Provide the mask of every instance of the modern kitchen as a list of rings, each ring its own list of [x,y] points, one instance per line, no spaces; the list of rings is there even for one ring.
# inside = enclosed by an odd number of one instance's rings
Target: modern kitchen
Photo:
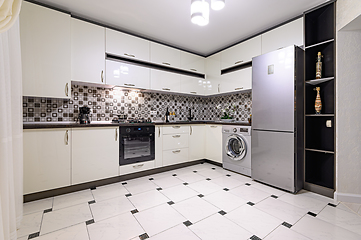
[[[58,0],[4,0],[13,3],[14,26],[1,39],[0,46],[14,51],[7,54],[4,50],[1,72],[10,69],[11,74],[0,75],[3,99],[16,97],[0,106],[11,114],[3,124],[3,142],[14,141],[1,156],[2,173],[13,172],[14,176],[3,174],[0,180],[10,185],[1,189],[0,206],[0,226],[4,226],[4,239],[71,239],[78,240],[127,239],[253,239],[361,239],[361,162],[359,141],[361,137],[359,88],[361,73],[360,47],[361,33],[361,3],[356,0],[272,0],[265,4],[260,1],[212,0],[166,1],[149,2],[144,0],[107,2]],[[11,234],[6,235],[6,228],[13,229]]]

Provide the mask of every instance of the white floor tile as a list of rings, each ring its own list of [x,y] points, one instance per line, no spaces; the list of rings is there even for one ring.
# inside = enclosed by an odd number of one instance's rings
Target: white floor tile
[[[19,229],[17,231],[17,237],[20,237],[27,236],[30,234],[35,233],[40,231],[41,221],[42,223],[43,212],[38,212],[34,213],[23,216]]]
[[[199,171],[197,171],[197,174],[201,175],[207,178],[214,179],[212,178],[216,178],[227,175],[219,171],[211,169],[203,169]]]
[[[340,227],[334,225],[314,217],[306,215],[291,228],[292,230],[297,232],[311,239],[320,240],[338,240],[342,239],[353,240],[360,240],[361,236],[357,234]]]
[[[228,191],[219,191],[205,196],[203,199],[217,207],[222,210],[226,212],[229,212],[247,203],[247,201],[237,196],[232,194]]]
[[[189,166],[190,167],[187,167],[193,171],[199,171],[205,169],[211,169],[212,167],[216,167],[212,164],[204,163],[205,164],[200,164]]]
[[[283,200],[275,199],[271,197],[253,206],[275,217],[292,225],[293,225],[307,213],[308,211],[304,209],[295,206],[282,201]]]
[[[251,233],[229,220],[219,214],[215,214],[189,227],[195,234],[203,240],[218,240],[249,239],[252,235]]]
[[[316,199],[320,201],[322,201],[326,203],[331,203],[336,205],[340,202],[336,200],[332,198],[331,198],[315,193],[305,190],[301,190],[297,193],[303,196],[305,196]]]
[[[258,237],[263,239],[267,235],[283,223],[284,222],[256,208],[247,204],[223,216],[234,222],[240,226]]]
[[[270,193],[268,194],[274,195],[279,197],[287,193],[287,192],[281,190],[270,186],[268,186],[264,184],[253,181],[252,183],[251,181],[251,187],[253,187],[265,192]]]
[[[159,173],[150,175],[149,178],[159,179],[165,177],[169,177],[173,175],[174,174],[176,174],[172,171],[167,171],[165,172]]]
[[[221,176],[223,177],[214,178],[216,179],[211,179],[211,182],[216,184],[222,187],[222,188],[226,188],[231,189],[239,186],[244,185],[244,182],[240,181],[230,177],[226,176]]]
[[[202,199],[197,196],[192,198],[191,198],[175,204],[171,206],[185,217],[185,218],[193,223],[194,223],[212,215],[216,213],[221,210],[213,205]]]
[[[177,177],[180,176],[185,175],[191,173],[195,173],[193,172],[194,170],[187,168],[179,168],[181,169],[176,169],[171,171],[172,173],[177,175]]]
[[[357,213],[358,213],[359,209],[361,209],[361,204],[353,203],[343,202],[344,206],[345,205],[354,212]]]
[[[152,190],[150,191],[149,191],[138,194],[128,197],[128,198],[138,211],[142,211],[149,208],[171,201],[157,190]]]
[[[360,235],[360,240],[361,238],[361,218],[357,213],[353,213],[349,212],[329,206],[328,206],[322,210],[316,217],[320,219],[330,223],[344,228],[348,230],[356,233]]]
[[[232,172],[233,173],[227,174],[232,176],[230,177],[234,179],[235,179],[244,183],[252,183],[252,179],[250,177],[240,174]]]
[[[176,186],[169,188],[161,190],[160,193],[164,194],[167,197],[172,201],[176,203],[181,201],[195,196],[199,194],[199,193],[188,187],[182,184],[183,185]]]
[[[53,206],[53,198],[46,198],[48,199],[44,199],[36,201],[25,203],[24,202],[23,209],[23,215],[26,215],[32,213],[38,212],[42,212],[47,209],[51,209]]]
[[[176,226],[158,234],[153,237],[152,236],[149,240],[194,240],[199,240],[199,238],[190,230],[183,224],[181,224]]]
[[[53,207],[53,211],[56,210],[72,206],[84,203],[88,203],[90,201],[94,200],[93,196],[90,189],[88,190],[86,190],[72,193],[58,196],[54,197]]]
[[[17,238],[17,240],[28,240],[28,236],[24,236],[24,237]]]
[[[204,180],[201,181],[193,183],[189,183],[191,184],[187,185],[188,186],[194,190],[204,195],[205,195],[218,191],[222,190],[222,187],[218,186],[220,185],[215,184],[210,181]]]
[[[93,219],[88,203],[84,203],[77,205],[50,212],[44,214],[40,234],[42,235],[61,229],[74,225],[85,222],[89,220]]]
[[[243,185],[243,186],[238,187],[230,190],[229,192],[244,199],[253,203],[257,203],[269,197],[271,194],[265,192],[257,189],[250,186]]]
[[[307,210],[317,214],[327,205],[327,203],[314,198],[308,197],[302,194],[295,194],[287,193],[283,195],[278,199],[290,204]]]
[[[38,240],[89,240],[88,231],[87,233],[86,223],[82,223],[66,228],[47,234],[41,236],[37,238],[34,239]]]
[[[92,190],[92,195],[93,193],[94,198],[97,202],[113,198],[123,196],[128,193],[127,189],[120,183],[115,183],[117,184],[114,184],[98,187],[94,190]]]
[[[178,176],[176,177],[184,182],[188,183],[192,183],[204,180],[207,178],[203,176],[196,173],[190,172],[192,173],[184,174]]]
[[[144,192],[152,190],[154,190],[159,187],[151,181],[148,179],[151,177],[146,177],[142,178],[132,180],[128,181],[125,181],[128,183],[124,185],[123,186],[133,195]]]
[[[134,216],[139,222],[145,230],[145,231],[150,237],[155,235],[168,229],[180,224],[187,220],[169,205],[168,204],[164,204],[159,206],[134,214]]]
[[[171,177],[166,177],[158,179],[156,177],[152,182],[154,183],[160,187],[164,189],[178,185],[184,184],[183,183],[183,181],[173,176],[169,176]]]
[[[89,234],[91,240],[122,240],[134,238],[144,233],[144,229],[140,225],[131,213],[124,213],[124,214],[91,224],[87,226]]]
[[[310,239],[288,228],[284,226],[279,226],[279,227],[268,235],[267,236],[264,240],[304,240],[310,240]]]
[[[104,219],[108,218],[128,212],[135,209],[135,208],[128,198],[124,196],[119,197],[106,200],[92,204],[89,205],[91,209],[95,221],[97,222]]]

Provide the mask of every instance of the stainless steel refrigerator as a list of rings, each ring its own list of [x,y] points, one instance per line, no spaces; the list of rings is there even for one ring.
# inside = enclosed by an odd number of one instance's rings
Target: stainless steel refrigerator
[[[252,170],[251,175],[253,179],[291,192],[296,192],[303,188],[304,178],[304,162],[303,151],[304,139],[303,135],[304,121],[304,109],[303,105],[304,93],[304,51],[300,48],[295,46],[292,46],[264,54],[260,56],[253,58],[252,63],[252,156]]]

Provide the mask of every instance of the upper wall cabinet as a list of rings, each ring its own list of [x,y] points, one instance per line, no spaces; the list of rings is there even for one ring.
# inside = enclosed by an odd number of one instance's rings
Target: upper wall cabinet
[[[169,72],[152,69],[150,70],[151,88],[152,90],[163,91],[176,92],[180,92],[181,85],[180,80],[180,75],[178,74],[173,73]]]
[[[76,81],[87,82],[103,84],[105,83],[104,73],[105,69],[105,28],[76,19],[72,18],[71,21],[71,80]]]
[[[150,45],[149,41],[117,31],[109,29],[106,29],[106,51],[107,53],[116,55],[127,58],[140,60],[145,61],[150,61]]]
[[[220,93],[232,92],[244,90],[248,90],[252,89],[252,67],[248,67],[248,68],[243,69],[222,75],[222,77],[220,85]]]
[[[180,50],[156,43],[152,42],[150,44],[151,54],[150,59],[151,57],[151,62],[157,64],[167,66],[169,67],[180,68]]]
[[[204,73],[205,67],[205,58],[200,56],[182,51],[181,52],[181,63],[180,67],[185,70],[200,73]]]
[[[299,46],[303,45],[303,17],[296,20],[281,26],[277,28],[262,34],[262,54],[270,52],[279,49],[293,45]]]
[[[204,81],[204,95],[220,94],[221,70],[221,53],[218,53],[206,58],[206,78]]]
[[[256,56],[261,55],[261,36],[256,36],[256,37],[241,43],[237,45],[227,49],[221,52],[221,69],[224,69],[232,67],[248,62],[252,61],[252,58]]]
[[[20,31],[22,58],[23,96],[51,97],[56,98],[70,98],[71,60],[71,38],[70,21],[71,19],[69,15],[24,1],[22,5],[20,16]]]

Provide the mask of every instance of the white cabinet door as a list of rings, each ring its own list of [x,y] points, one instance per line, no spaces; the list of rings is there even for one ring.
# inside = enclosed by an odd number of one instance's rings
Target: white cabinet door
[[[175,92],[180,92],[180,75],[178,74],[157,70],[151,69],[151,89],[153,90],[157,90]]]
[[[190,71],[192,71],[196,73],[204,73],[205,71],[205,58],[197,55],[182,51],[181,52],[181,63],[180,67],[185,70]]]
[[[202,95],[205,93],[205,84],[204,86],[205,79],[194,77],[181,75],[181,87],[180,85],[181,89],[180,92],[183,93],[187,94]]]
[[[76,128],[72,130],[72,183],[73,185],[81,183],[93,181],[113,177],[119,175],[119,127],[95,128]]]
[[[162,159],[163,153],[162,155],[163,151],[162,145],[163,141],[163,127],[159,126],[156,126],[155,131],[155,168],[162,167],[163,165],[163,157]]]
[[[180,68],[180,50],[174,48],[168,47],[164,45],[152,42],[150,44],[150,54],[151,52],[150,58],[153,63],[170,67]]]
[[[220,63],[221,57],[220,59],[221,55],[222,54],[218,53],[211,56],[206,59],[206,78],[203,82],[204,90],[204,94],[207,95],[218,94],[220,93],[219,88],[220,88],[221,76],[221,61]]]
[[[188,148],[188,134],[184,133],[186,134],[176,134],[164,135],[163,138],[163,150],[177,149],[180,148]]]
[[[164,126],[163,129],[163,133],[164,135],[169,134],[180,134],[189,133],[189,128],[187,126],[183,125],[173,125],[171,126]]]
[[[23,2],[20,14],[20,33],[22,60],[23,96],[53,97],[51,98],[70,98],[71,66],[71,58],[70,15],[57,11],[27,2]]]
[[[189,159],[190,161],[204,159],[205,157],[205,145],[206,129],[205,125],[190,125],[189,128],[190,128],[189,137]]]
[[[181,148],[183,149],[176,149],[163,151],[163,166],[173,165],[175,164],[184,163],[188,161],[188,156],[189,152],[187,151],[190,149],[186,148]]]
[[[220,92],[222,93],[246,90],[252,89],[252,67],[251,67],[239,70],[229,73],[222,75],[222,81],[220,87]]]
[[[261,36],[257,36],[255,37],[225,50],[221,52],[221,69],[225,69],[231,67],[244,63],[251,61],[252,61],[252,58],[256,56],[261,55]]]
[[[150,61],[150,41],[146,40],[110,29],[106,29],[106,52],[112,54],[128,58],[136,59],[144,61]]]
[[[106,85],[113,85],[125,87],[141,88],[146,89],[150,89],[150,69],[148,68],[116,61],[106,60]]]
[[[299,46],[303,45],[303,17],[272,30],[262,34],[262,54],[270,52],[275,50],[293,45]]]
[[[217,162],[222,163],[222,126],[220,125],[206,125],[206,159],[212,160]]]
[[[153,169],[155,164],[155,161],[145,161],[147,162],[142,162],[131,164],[120,166],[119,169],[120,175],[124,175],[133,173],[148,170]]]
[[[23,134],[24,178],[24,194],[28,194],[43,191],[69,186],[70,186],[71,182],[71,129],[38,129],[36,130],[24,130]]]
[[[105,66],[105,28],[89,23],[76,19],[72,18],[71,21],[71,79],[74,81],[88,82],[93,83],[104,84],[105,82],[104,76]]]

